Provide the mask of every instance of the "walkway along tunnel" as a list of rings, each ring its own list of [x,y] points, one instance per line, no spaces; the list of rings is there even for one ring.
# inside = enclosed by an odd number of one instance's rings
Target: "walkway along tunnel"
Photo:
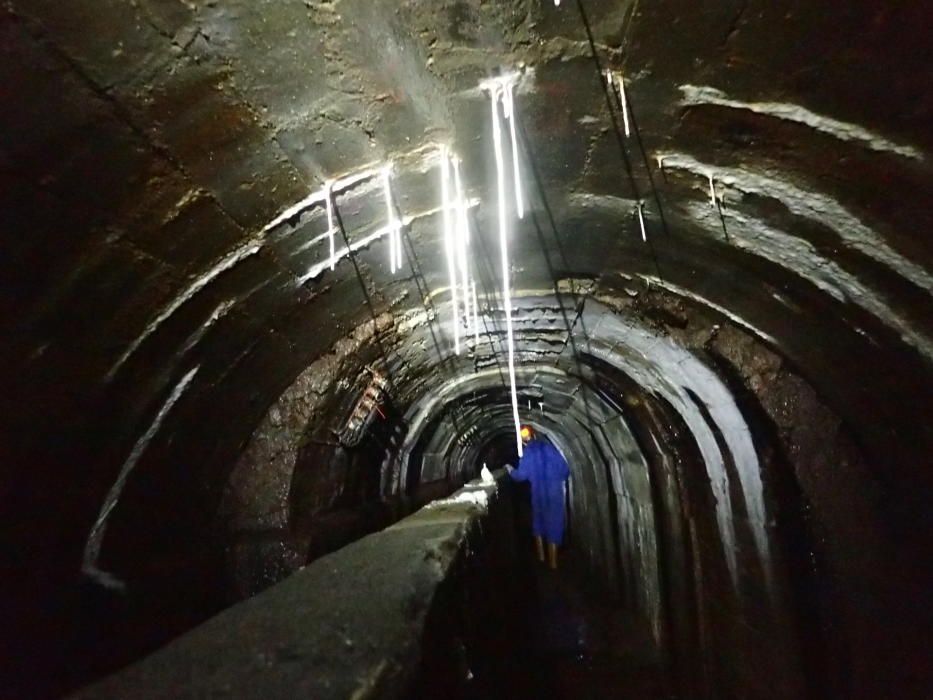
[[[932,395],[931,236],[933,197],[928,8],[849,4],[606,0],[225,2],[9,0],[0,11],[0,192],[2,364],[3,686],[10,697],[45,698],[118,687],[149,696],[144,677],[169,679],[179,695],[212,692],[301,695],[324,677],[332,693],[476,695],[508,687],[507,661],[527,647],[547,601],[568,602],[598,643],[576,667],[571,644],[556,663],[555,692],[571,693],[574,673],[636,689],[636,656],[655,675],[642,694],[687,698],[922,698],[930,688]],[[567,569],[554,578],[534,566],[522,490],[510,483],[463,486],[517,458],[516,422],[529,423],[556,446],[569,462]],[[364,644],[373,594],[392,589],[381,611],[396,622],[372,632],[385,672],[316,655],[338,623],[352,626],[351,646]],[[255,632],[255,667],[218,641],[240,622]],[[353,619],[332,617],[315,592],[333,589]],[[191,665],[192,637],[212,669]],[[237,665],[254,673],[255,686],[233,681]],[[297,612],[278,643],[272,623]]]

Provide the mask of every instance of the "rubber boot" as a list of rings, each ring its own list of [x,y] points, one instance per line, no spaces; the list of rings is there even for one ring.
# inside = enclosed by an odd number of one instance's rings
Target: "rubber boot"
[[[538,559],[543,564],[545,560],[543,541],[541,537],[538,535],[535,539],[535,543],[536,551]]]

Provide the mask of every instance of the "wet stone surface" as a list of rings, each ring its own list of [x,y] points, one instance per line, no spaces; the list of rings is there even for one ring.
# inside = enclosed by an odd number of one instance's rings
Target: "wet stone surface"
[[[675,449],[659,438],[657,484],[684,477],[681,542],[695,538],[694,576],[713,577],[713,590],[728,595],[720,535],[733,529],[738,552],[732,567],[750,601],[760,603],[762,533],[777,541],[790,519],[808,536],[770,547],[809,577],[806,554],[815,557],[825,636],[847,638],[832,648],[834,691],[874,697],[925,679],[926,570],[930,477],[931,349],[931,73],[927,68],[929,10],[856,0],[841,11],[816,3],[587,0],[583,3],[344,0],[337,2],[10,0],[0,11],[0,85],[8,96],[0,120],[0,227],[4,237],[1,298],[4,494],[9,494],[9,551],[22,552],[7,597],[11,634],[28,651],[10,672],[15,691],[53,694],[100,673],[98,665],[68,669],[69,645],[81,648],[82,563],[85,542],[104,501],[140,440],[147,446],[114,510],[103,559],[139,596],[177,600],[173,613],[193,624],[214,609],[200,601],[227,600],[222,560],[238,572],[240,595],[257,591],[303,561],[404,512],[408,417],[447,385],[501,371],[504,353],[488,102],[477,83],[501,70],[527,69],[516,91],[529,215],[510,232],[519,362],[528,395],[579,411],[566,389],[537,368],[594,376],[579,367],[598,357],[643,385],[613,402],[632,400],[661,417],[679,397],[696,433]],[[382,237],[329,270],[321,204],[267,230],[270,220],[330,180],[392,159],[396,204],[406,218],[406,268],[392,277]],[[480,349],[454,358],[434,155],[440,142],[457,148],[471,198],[478,286],[489,328]],[[363,365],[383,361],[395,376],[393,416],[366,451],[334,458],[329,442],[356,398]],[[357,243],[386,223],[377,181],[367,181],[335,195],[349,241]],[[444,435],[429,472],[459,481],[479,446]],[[609,108],[599,67],[623,71],[633,134],[622,136],[619,107]],[[494,432],[506,429],[508,396],[501,392],[462,415]],[[89,625],[105,667],[126,663],[135,654],[100,622]],[[610,472],[588,475],[593,513],[612,514]],[[601,459],[586,426],[567,442],[588,459]],[[157,615],[123,615],[119,617],[166,640]],[[641,520],[651,520],[644,498],[681,498],[670,489],[638,488]],[[195,370],[176,405],[147,439],[166,398]],[[713,402],[683,388],[712,385],[706,370],[727,389]],[[713,612],[698,604],[696,628],[719,632]],[[565,277],[592,284],[579,299],[559,285]],[[767,689],[770,679],[747,673],[737,686]],[[605,522],[588,548],[611,551]],[[659,373],[670,342],[686,350]],[[755,449],[736,452],[745,422]],[[635,211],[643,202],[648,242],[642,241]],[[642,435],[642,451],[652,452],[658,427]],[[745,645],[765,660],[768,645]],[[567,303],[545,298],[556,285]]]

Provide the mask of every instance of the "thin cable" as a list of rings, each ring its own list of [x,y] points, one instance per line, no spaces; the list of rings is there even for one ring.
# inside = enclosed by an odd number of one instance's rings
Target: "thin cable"
[[[590,23],[584,6],[586,0],[577,0],[577,6],[582,24],[590,47],[592,60],[608,107],[608,113],[619,148],[620,155],[634,195],[637,200],[642,201],[639,187],[634,175],[632,164],[627,151],[623,134],[618,123],[611,95],[615,90],[605,84],[606,71],[602,66]],[[634,109],[630,116],[631,126],[645,165],[650,187],[650,192],[656,204],[661,227],[668,236],[669,232],[664,211],[640,135]],[[657,253],[652,242],[648,240],[647,245],[659,279],[664,279]],[[639,0],[634,1],[629,17],[633,16]],[[625,28],[625,36],[627,36],[632,19]]]
[[[558,277],[550,256],[544,234],[534,207],[530,213],[545,262],[552,281],[555,297],[558,301],[558,306],[567,331],[567,339],[565,346],[569,345],[572,359],[576,362],[578,375],[582,379],[584,377],[582,353],[575,340],[574,329],[579,325],[585,346],[585,355],[593,355],[583,313],[585,307],[583,302],[577,304],[574,319],[570,322],[558,281]],[[539,171],[537,167],[533,149],[529,147],[529,137],[523,125],[519,123],[521,142],[541,207],[548,220],[557,250],[566,269],[568,265],[566,253],[561,242],[561,238],[553,212],[549,204]],[[584,410],[591,423],[593,415],[585,391],[583,395]],[[563,353],[563,347],[555,361],[555,367],[560,361],[559,355]]]
[[[461,205],[460,210],[463,240],[466,257],[466,269],[464,281],[466,286],[465,293],[469,304],[465,304],[467,316],[468,326],[472,331],[474,336],[474,352],[476,351],[479,341],[478,310],[475,279],[478,269],[475,263],[471,238],[471,228],[468,213],[469,209],[462,183],[458,162],[458,167],[456,172],[458,192],[458,197]]]
[[[391,372],[388,355],[381,339],[378,328],[377,314],[355,255],[353,246],[351,246],[339,209],[334,209],[335,222],[345,244],[348,256],[353,267],[373,323],[373,337],[385,367],[385,375],[390,387],[394,387],[394,380]]]
[[[488,305],[491,301],[501,306],[501,291],[497,283],[496,264],[487,246],[487,239],[483,236],[476,236],[476,254],[478,295],[480,291],[488,304],[482,313],[478,311],[477,320],[482,323],[485,336],[489,345],[490,355],[496,366],[502,387],[507,390],[507,382],[506,373],[500,360],[500,354],[497,350],[497,343],[505,351],[504,334],[495,333],[490,329]],[[471,220],[472,228],[479,229],[472,210],[467,213]]]

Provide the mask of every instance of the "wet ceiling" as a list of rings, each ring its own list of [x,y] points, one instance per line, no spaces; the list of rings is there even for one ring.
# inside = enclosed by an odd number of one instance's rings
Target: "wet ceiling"
[[[808,383],[868,454],[891,533],[904,534],[924,508],[931,478],[918,469],[933,447],[925,417],[931,410],[933,211],[933,88],[928,9],[921,4],[644,0],[539,1],[209,0],[7,0],[0,8],[2,112],[0,139],[4,356],[4,493],[18,522],[9,545],[23,552],[24,589],[54,590],[89,564],[89,535],[106,514],[116,570],[129,549],[164,552],[182,532],[201,544],[218,521],[285,527],[291,494],[294,463],[305,459],[307,484],[333,473],[334,438],[365,384],[367,364],[388,374],[392,404],[408,430],[391,438],[398,454],[382,461],[381,494],[404,492],[406,462],[424,425],[438,425],[446,402],[460,406],[449,431],[473,431],[475,449],[508,429],[493,156],[488,97],[478,84],[505,71],[522,71],[515,92],[528,215],[515,223],[510,240],[521,399],[545,404],[527,417],[547,427],[573,406],[580,378],[599,384],[601,361],[690,415],[701,415],[690,396],[720,409],[727,442],[747,433],[723,384],[695,357],[724,328],[761,347]],[[476,240],[474,266],[485,325],[479,342],[454,357],[447,273],[439,214],[438,148],[443,143],[460,154]],[[335,193],[336,214],[353,254],[328,267],[327,211],[320,201],[295,207],[326,184],[391,162],[397,210],[406,222],[403,271],[391,274],[386,237],[371,238],[387,223],[380,180],[365,176]],[[627,116],[605,87],[604,68],[625,75]],[[100,527],[91,559],[109,558]],[[755,499],[752,477],[741,481],[750,509]]]

